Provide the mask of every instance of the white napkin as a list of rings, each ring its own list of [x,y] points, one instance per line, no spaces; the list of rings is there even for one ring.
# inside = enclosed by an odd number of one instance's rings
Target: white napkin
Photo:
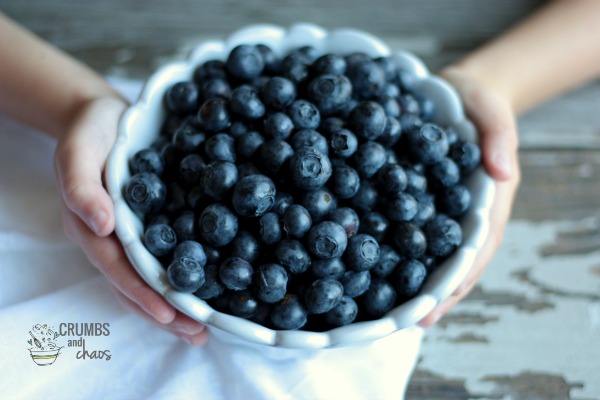
[[[194,348],[123,309],[108,287],[103,276],[89,263],[80,249],[66,239],[62,229],[52,163],[55,141],[5,118],[0,119],[0,253],[0,398],[38,399],[67,398],[129,399],[133,398],[276,399],[401,399],[418,355],[422,334],[419,328],[407,329],[372,343],[338,349],[311,351],[277,349],[225,342],[212,334],[206,347]],[[70,324],[107,324],[108,335],[84,336],[86,357],[82,359],[82,347],[68,340],[79,340],[79,335],[59,336],[55,343],[63,347],[53,364],[44,366],[36,365],[30,355],[29,333],[37,323],[60,330]],[[136,99],[141,83],[114,78],[110,81],[130,99]]]

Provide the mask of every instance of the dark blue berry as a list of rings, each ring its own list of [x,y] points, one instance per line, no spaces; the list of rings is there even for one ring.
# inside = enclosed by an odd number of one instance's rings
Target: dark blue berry
[[[184,123],[175,131],[172,137],[172,143],[175,149],[184,153],[189,153],[199,150],[206,140],[206,134],[200,131],[200,127],[195,124],[191,123]]]
[[[436,213],[436,209],[434,204],[432,200],[424,196],[418,199],[418,209],[417,214],[413,217],[414,218],[410,221],[418,226],[422,226],[434,217]]]
[[[394,271],[393,278],[393,285],[396,291],[397,295],[406,298],[412,298],[418,293],[422,286],[427,275],[427,271],[424,265],[420,261],[413,259],[409,259],[401,262]]]
[[[274,77],[267,80],[261,89],[261,96],[266,106],[276,110],[282,110],[292,104],[296,98],[297,93],[294,83],[288,79],[281,77]]]
[[[337,305],[330,310],[324,314],[324,319],[327,323],[333,327],[338,327],[350,324],[356,319],[358,312],[358,307],[355,301],[351,298],[347,296],[342,296],[339,301]]]
[[[330,177],[332,173],[332,166],[328,157],[313,147],[305,147],[294,153],[290,160],[290,172],[293,183],[299,188],[306,190],[313,190],[322,187]]]
[[[350,113],[348,123],[351,130],[358,136],[368,140],[372,140],[382,135],[385,129],[387,117],[384,110],[380,104],[372,101],[365,101],[358,103]]]
[[[340,207],[332,210],[327,214],[326,219],[341,225],[344,229],[348,238],[352,237],[357,233],[359,229],[360,223],[358,215],[354,209],[347,207]]]
[[[343,75],[327,74],[316,76],[308,85],[307,94],[308,99],[316,105],[322,116],[328,116],[334,114],[340,110],[346,102],[350,100],[352,93],[352,85],[347,77]]]
[[[309,251],[316,256],[323,259],[341,257],[347,247],[348,239],[344,228],[340,225],[331,221],[324,221],[315,225],[309,230],[307,238],[307,244]]]
[[[262,242],[268,245],[272,245],[280,241],[282,237],[282,228],[280,219],[279,215],[273,212],[269,212],[261,216],[259,220],[259,236]]]
[[[385,148],[379,143],[372,141],[368,141],[359,146],[354,157],[354,167],[362,177],[370,178],[375,175],[386,162],[387,157]]]
[[[238,181],[238,171],[236,166],[232,162],[226,161],[213,161],[206,166],[202,178],[202,183],[204,188],[205,194],[215,200],[221,200],[231,191]]]
[[[249,159],[253,156],[262,145],[265,141],[264,137],[260,133],[256,131],[250,131],[241,135],[236,141],[236,145],[237,155],[242,158]]]
[[[456,218],[462,216],[468,209],[471,203],[471,195],[468,189],[464,185],[457,184],[442,191],[440,196],[437,197],[437,203],[441,212],[447,214],[448,216]]]
[[[300,99],[295,101],[288,107],[287,112],[293,123],[296,129],[317,129],[320,124],[321,118],[319,110],[316,105],[308,101]]]
[[[264,175],[255,174],[240,179],[233,189],[232,202],[233,207],[238,214],[245,217],[258,217],[268,212],[274,204],[276,191],[273,181]]]
[[[222,283],[230,290],[244,290],[251,284],[254,271],[250,263],[238,257],[230,257],[221,264],[219,268],[219,276]]]
[[[356,271],[364,271],[369,270],[377,264],[380,256],[380,252],[379,243],[370,235],[360,233],[348,239],[348,243],[344,257],[345,265],[350,269]]]
[[[162,156],[156,149],[147,148],[137,152],[130,160],[129,164],[130,170],[132,174],[136,174],[142,172],[149,172],[154,174],[159,175],[164,171],[165,165],[164,160]]]
[[[319,222],[330,212],[337,207],[337,201],[336,199],[329,190],[323,187],[323,188],[318,189],[306,192],[302,197],[300,203],[309,213],[313,222]]]
[[[212,299],[222,295],[225,290],[224,286],[220,281],[218,274],[219,269],[216,264],[210,264],[205,266],[205,280],[203,285],[197,290],[194,293],[196,296],[204,300]]]
[[[177,236],[174,230],[169,225],[163,224],[153,224],[144,232],[144,244],[150,253],[157,257],[161,257],[166,255],[174,249],[177,243]]]
[[[287,290],[288,278],[288,274],[284,267],[278,264],[271,263],[271,264],[262,265],[255,271],[254,281],[255,293],[259,299],[267,303],[275,303],[283,299]]]
[[[288,115],[282,112],[276,112],[270,114],[265,118],[264,123],[264,132],[269,138],[284,140],[288,138],[294,128],[294,124]]]
[[[192,293],[198,290],[205,283],[205,272],[203,267],[197,260],[186,257],[181,257],[173,260],[167,268],[167,278],[172,287],[179,292],[188,293]]]
[[[305,80],[309,74],[310,66],[312,62],[310,58],[301,52],[293,52],[283,58],[279,65],[279,74],[290,80],[294,83],[297,84]]]
[[[235,78],[242,81],[247,81],[257,77],[262,73],[265,65],[262,53],[256,46],[243,44],[236,47],[230,52],[226,62],[226,70]]]
[[[181,213],[173,222],[172,227],[176,234],[177,239],[179,242],[191,240],[194,240],[196,236],[196,221],[195,212],[188,210]]]
[[[311,259],[302,243],[296,240],[290,239],[285,239],[276,244],[275,256],[279,263],[287,269],[291,274],[299,274],[306,271],[311,266]]]
[[[185,257],[191,258],[197,261],[200,265],[204,267],[207,262],[207,257],[204,249],[202,245],[198,242],[191,240],[184,241],[180,241],[177,245],[174,250],[173,257],[174,259],[178,258]]]
[[[412,220],[417,213],[418,209],[418,204],[415,198],[407,193],[402,192],[394,194],[390,199],[387,199],[385,207],[387,216],[390,220],[395,222]]]
[[[400,139],[402,135],[402,127],[398,119],[388,116],[386,119],[386,125],[382,135],[377,138],[377,142],[381,143],[384,147],[388,148],[394,146]]]
[[[479,147],[474,143],[462,140],[459,140],[450,146],[449,157],[457,164],[460,169],[461,173],[465,176],[474,170],[481,162],[481,152]]]
[[[381,96],[377,98],[376,97],[375,101],[382,106],[387,117],[391,117],[396,118],[400,116],[400,107],[396,99],[396,98],[388,96]]]
[[[371,271],[373,275],[383,278],[389,276],[403,258],[388,244],[383,244],[380,248],[380,257],[378,262],[374,268]]]
[[[327,139],[318,132],[312,129],[302,129],[295,133],[291,139],[290,143],[293,149],[297,151],[304,147],[314,147],[324,155],[328,155],[329,150],[328,147]]]
[[[260,170],[252,163],[248,162],[240,164],[237,165],[238,173],[238,179],[242,179],[243,178],[251,175],[260,174]]]
[[[204,209],[200,215],[198,225],[200,234],[203,240],[212,245],[218,247],[224,246],[231,242],[236,237],[238,226],[238,221],[236,215],[229,210],[226,206],[218,203],[213,203]]]
[[[384,315],[394,307],[396,301],[397,295],[392,285],[384,279],[380,278],[376,279],[372,279],[370,287],[362,297],[362,304],[366,312],[373,317],[378,318]]]
[[[230,108],[233,113],[242,118],[248,120],[256,120],[264,116],[266,109],[255,88],[249,85],[241,85],[232,91],[230,102]]]
[[[395,81],[397,78],[398,70],[395,62],[390,57],[384,56],[382,57],[378,57],[373,60],[384,72],[386,81],[391,82]]]
[[[203,158],[199,154],[192,153],[182,158],[179,164],[179,178],[181,183],[185,186],[189,187],[201,184],[202,177],[206,168],[206,164]]]
[[[340,283],[342,283],[344,290],[344,295],[354,298],[360,296],[365,293],[368,289],[370,285],[371,281],[371,275],[369,271],[347,271],[340,279]]]
[[[294,330],[302,328],[307,323],[307,312],[305,308],[297,295],[289,293],[285,295],[283,300],[273,306],[270,317],[271,321],[276,328],[286,330]]]
[[[222,78],[214,78],[206,81],[202,85],[201,89],[202,99],[206,100],[217,97],[228,99],[231,97],[231,87],[228,81]]]
[[[404,169],[407,177],[407,186],[405,190],[407,193],[417,197],[421,195],[426,191],[428,186],[426,177],[422,174],[413,169]]]
[[[349,64],[346,73],[352,83],[353,91],[355,95],[362,99],[369,99],[379,95],[386,82],[386,75],[383,69],[376,63],[369,59],[367,60],[361,61]]]
[[[406,135],[408,150],[411,157],[417,162],[422,163],[427,165],[439,162],[445,157],[449,150],[449,146],[445,132],[439,126],[429,123],[427,123],[419,127],[409,130]]]
[[[166,187],[159,177],[155,174],[146,172],[142,172],[132,176],[125,189],[125,200],[134,212],[141,216],[151,214],[159,210],[165,202],[166,198]]]
[[[378,200],[378,193],[376,188],[374,184],[367,180],[363,180],[359,189],[355,196],[350,199],[351,204],[357,211],[364,212],[372,210],[375,206]]]
[[[316,75],[327,74],[334,74],[341,75],[345,74],[347,65],[345,59],[339,55],[331,54],[326,54],[317,58],[312,65],[312,70]]]
[[[384,192],[391,193],[396,193],[401,192],[405,190],[407,186],[408,180],[406,173],[400,165],[396,164],[391,164],[387,163],[377,172],[377,179],[380,187]]]
[[[276,176],[282,169],[289,159],[293,156],[294,152],[291,146],[284,140],[273,139],[265,142],[259,150],[259,157],[261,164],[261,166],[266,173],[272,176]]]
[[[219,160],[232,162],[236,161],[235,143],[233,137],[225,133],[218,133],[207,139],[204,147],[206,156],[211,160]]]
[[[338,279],[342,277],[346,269],[344,264],[341,258],[334,258],[324,259],[318,258],[313,261],[311,266],[311,270],[314,276],[318,278],[325,278]]]
[[[209,132],[216,132],[225,130],[230,126],[231,120],[228,108],[228,101],[221,98],[213,98],[205,101],[201,106],[198,113],[198,119],[202,128]]]
[[[273,74],[278,70],[279,60],[278,58],[272,49],[266,45],[262,44],[257,44],[256,47],[258,49],[262,56],[264,64],[264,72],[268,74]]]
[[[456,185],[460,180],[460,172],[459,168],[453,160],[449,158],[443,158],[442,160],[430,166],[428,170],[429,181],[432,185],[432,187],[437,189],[446,188]]]
[[[246,231],[242,231],[237,234],[236,238],[232,241],[231,245],[231,249],[230,253],[232,257],[238,257],[252,264],[257,260],[260,255],[260,245],[257,239],[250,233]]]
[[[381,214],[375,211],[371,211],[363,214],[360,221],[360,232],[370,235],[374,238],[379,242],[383,241],[390,225],[389,221]]]
[[[240,137],[251,130],[248,121],[237,120],[233,120],[228,130],[228,132],[232,137],[236,139]]]
[[[344,289],[342,285],[339,281],[329,278],[315,280],[307,289],[304,298],[307,311],[312,314],[319,314],[327,312],[336,306],[339,302],[344,293]]]
[[[328,142],[331,155],[342,158],[347,158],[353,155],[356,151],[358,147],[358,141],[355,135],[350,131],[346,129],[339,129],[330,134],[331,135]]]
[[[297,204],[291,204],[286,210],[283,215],[283,229],[289,237],[298,238],[302,238],[308,231],[312,225],[312,220],[307,208]]]
[[[423,229],[427,242],[427,252],[432,255],[443,257],[450,255],[462,242],[462,230],[459,224],[454,220],[445,216],[439,215],[427,223]]]
[[[228,304],[230,310],[232,314],[242,318],[248,319],[254,316],[258,309],[259,303],[254,297],[248,290],[242,290],[240,291],[236,291],[230,294]]]
[[[221,258],[221,251],[218,249],[214,247],[205,244],[203,246],[206,256],[207,260],[207,264],[220,264]]]
[[[329,186],[332,192],[339,198],[345,199],[353,197],[358,191],[360,187],[360,179],[358,173],[352,168],[346,165],[333,168],[333,173],[329,182]]]
[[[211,79],[216,78],[226,79],[227,77],[225,67],[225,63],[220,60],[208,60],[194,70],[194,82],[201,83]]]
[[[182,115],[183,114],[188,114],[196,112],[198,108],[199,91],[197,86],[193,82],[187,81],[176,83],[167,90],[164,99],[167,110],[173,113]]]
[[[275,198],[275,202],[271,210],[277,213],[282,217],[289,207],[293,204],[294,200],[293,196],[291,194],[284,192],[277,192]]]
[[[397,225],[393,235],[394,242],[400,254],[407,258],[419,258],[424,254],[427,248],[427,241],[424,233],[418,226],[412,223],[402,222]]]

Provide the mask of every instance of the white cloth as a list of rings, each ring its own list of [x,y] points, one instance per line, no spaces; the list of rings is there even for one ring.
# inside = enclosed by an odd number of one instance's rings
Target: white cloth
[[[4,118],[0,120],[0,399],[73,399],[188,398],[217,399],[401,399],[419,352],[422,330],[417,328],[408,329],[369,344],[329,350],[307,351],[268,348],[226,342],[212,335],[204,348],[194,348],[123,309],[108,287],[103,277],[87,260],[82,251],[64,237],[60,219],[58,194],[53,173],[52,160],[55,143],[52,139]],[[57,344],[64,347],[53,364],[41,367],[35,364],[29,353],[32,326],[43,323],[58,329],[62,323],[109,323],[109,336],[84,336],[87,354],[108,350],[112,359],[77,359],[82,347],[68,347],[68,341],[79,336],[58,336]],[[128,97],[135,98],[141,86],[138,82],[113,81]]]

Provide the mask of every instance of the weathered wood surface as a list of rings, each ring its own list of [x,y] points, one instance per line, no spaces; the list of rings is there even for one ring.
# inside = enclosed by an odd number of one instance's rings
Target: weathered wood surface
[[[549,102],[519,119],[521,146],[520,155],[523,177],[504,244],[472,294],[427,333],[420,361],[408,392],[408,399],[561,399],[600,400],[600,201],[600,83],[595,83]],[[221,37],[243,25],[264,22],[286,25],[299,21],[310,21],[328,28],[351,26],[367,30],[382,37],[394,47],[414,51],[434,70],[490,38],[544,2],[532,0],[395,1],[391,0],[328,2],[309,0],[301,2],[257,0],[249,1],[210,1],[109,0],[98,2],[79,2],[72,0],[0,0],[0,9],[41,36],[105,74],[144,78],[165,59],[180,56],[196,42],[207,37]]]

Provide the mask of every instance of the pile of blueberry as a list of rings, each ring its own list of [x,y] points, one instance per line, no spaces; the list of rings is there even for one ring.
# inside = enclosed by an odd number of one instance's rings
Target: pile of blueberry
[[[214,309],[252,320],[270,328],[321,331],[359,321],[376,319],[418,293],[428,275],[462,243],[462,232],[458,221],[468,208],[472,197],[462,180],[481,163],[478,145],[461,139],[454,130],[431,122],[436,104],[414,92],[414,78],[397,67],[390,57],[372,58],[363,53],[319,55],[313,47],[300,47],[281,58],[265,45],[239,45],[231,51],[226,60],[210,60],[197,67],[191,80],[172,84],[163,97],[168,116],[160,135],[150,147],[137,152],[130,160],[131,178],[124,190],[127,203],[145,223],[144,244],[165,266],[169,283],[178,291],[192,293],[209,303]]]

